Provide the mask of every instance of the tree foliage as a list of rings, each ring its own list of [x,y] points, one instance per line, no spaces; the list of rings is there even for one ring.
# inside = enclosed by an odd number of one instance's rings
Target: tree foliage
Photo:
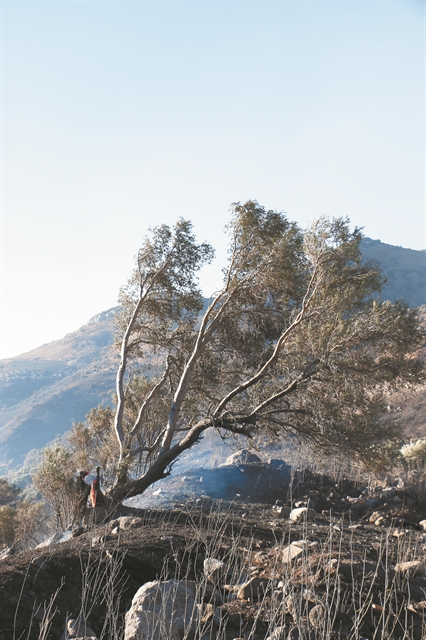
[[[74,460],[71,452],[62,446],[57,445],[50,448],[48,447],[44,449],[42,462],[33,477],[33,482],[44,499],[49,503],[55,513],[57,529],[65,531],[69,525],[74,522],[76,510],[76,497],[75,486],[72,472],[74,465]]]
[[[6,477],[0,477],[0,505],[6,505],[15,502],[19,497],[22,492],[22,490],[14,484],[9,483]]]
[[[27,549],[33,544],[38,542],[37,535],[42,533],[45,516],[41,502],[33,501],[21,498],[22,494],[22,490],[14,484],[10,484],[5,477],[0,477],[0,546],[19,546],[20,549]]]
[[[104,425],[114,426],[118,447],[115,459],[107,458],[117,480],[111,492],[117,499],[142,492],[146,487],[170,473],[171,466],[181,453],[197,442],[208,427],[263,440],[289,437],[309,440],[325,450],[339,448],[368,463],[391,450],[399,438],[396,426],[382,426],[383,395],[402,380],[414,384],[423,379],[423,367],[412,354],[425,338],[419,329],[416,311],[401,302],[393,304],[379,300],[384,280],[376,263],[364,263],[360,249],[362,235],[359,229],[350,230],[349,220],[321,218],[304,231],[282,213],[267,210],[254,201],[234,205],[228,229],[229,252],[222,285],[205,305],[195,277],[199,268],[213,256],[209,244],[197,245],[189,223],[181,220],[173,229],[164,225],[153,230],[138,253],[135,269],[120,294],[121,312],[119,316],[117,338],[121,357],[117,377],[117,405],[114,418],[109,414]]]

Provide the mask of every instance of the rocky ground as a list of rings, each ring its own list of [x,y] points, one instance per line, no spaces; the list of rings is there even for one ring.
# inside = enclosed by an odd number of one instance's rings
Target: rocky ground
[[[263,503],[248,501],[244,495],[229,501],[205,497],[189,499],[179,509],[135,510],[59,543],[7,557],[0,561],[0,640],[36,639],[57,640],[63,637],[66,619],[84,615],[96,637],[117,640],[124,637],[124,617],[131,607],[133,598],[140,587],[150,581],[175,579],[193,589],[197,606],[197,624],[192,626],[192,638],[272,640],[300,638],[410,638],[421,640],[426,637],[426,534],[421,523],[426,517],[426,508],[420,496],[401,487],[377,487],[373,490],[345,480],[338,482],[305,473],[294,478],[290,491],[271,494]],[[168,636],[174,640],[185,634],[170,627]],[[299,517],[290,514],[296,507]],[[133,638],[127,630],[126,640]]]

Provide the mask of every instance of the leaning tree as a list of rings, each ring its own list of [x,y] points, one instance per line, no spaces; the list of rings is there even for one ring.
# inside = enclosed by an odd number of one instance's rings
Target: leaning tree
[[[186,450],[198,442],[207,429],[261,439],[293,437],[310,440],[322,449],[345,449],[355,458],[369,462],[379,456],[398,435],[396,426],[383,425],[384,394],[403,381],[414,384],[423,379],[422,365],[412,354],[424,339],[415,311],[402,302],[390,303],[379,298],[384,279],[376,263],[364,262],[360,249],[362,234],[358,228],[351,232],[348,220],[321,218],[304,232],[282,213],[267,210],[254,201],[234,205],[228,227],[229,251],[222,284],[209,300],[204,300],[196,278],[199,268],[214,256],[208,243],[197,244],[190,223],[181,219],[173,228],[163,225],[152,230],[137,255],[135,267],[127,284],[121,289],[117,336],[120,359],[117,375],[115,411],[103,411],[104,422],[115,434],[117,455],[108,457],[115,480],[110,494],[117,500],[143,492],[147,487],[170,474],[173,463]],[[101,409],[91,413],[98,421]]]

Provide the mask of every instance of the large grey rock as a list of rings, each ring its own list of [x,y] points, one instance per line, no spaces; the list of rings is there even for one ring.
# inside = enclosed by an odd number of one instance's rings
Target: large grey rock
[[[405,574],[411,576],[424,576],[426,572],[426,565],[419,561],[409,561],[405,562],[398,563],[395,567],[395,572]]]
[[[59,542],[61,539],[63,534],[61,533],[56,533],[51,536],[37,545],[35,548],[41,548],[46,547]]]
[[[124,640],[179,640],[184,633],[190,629],[193,619],[196,615],[195,602],[195,585],[188,581],[169,580],[148,582],[139,589],[133,598],[131,607],[125,617],[125,629]]]
[[[293,543],[284,548],[282,552],[282,560],[283,564],[289,564],[293,560],[294,560],[303,553],[303,548],[300,546]]]
[[[248,450],[244,449],[234,453],[229,456],[221,466],[236,465],[251,463],[258,463],[262,461],[256,454],[250,453]]]
[[[317,604],[310,610],[308,618],[309,618],[309,622],[312,627],[317,630],[321,629],[325,631],[326,623],[326,610],[322,604]]]
[[[129,516],[122,516],[110,521],[108,529],[112,530],[116,528],[120,530],[126,530],[143,526],[143,519],[139,517]]]
[[[290,514],[290,520],[294,522],[300,522],[304,520],[314,520],[317,514],[317,513],[314,509],[306,507],[300,507],[292,510]]]

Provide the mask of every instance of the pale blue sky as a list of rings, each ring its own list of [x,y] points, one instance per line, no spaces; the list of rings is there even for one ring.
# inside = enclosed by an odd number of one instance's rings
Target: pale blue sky
[[[344,2],[155,2],[23,2],[2,0],[2,177],[3,181],[2,300],[2,357],[14,356],[76,329],[93,315],[116,304],[118,289],[130,272],[133,257],[148,226],[163,222],[172,223],[181,215],[192,220],[200,240],[209,239],[217,249],[218,262],[201,277],[206,295],[217,287],[225,251],[223,231],[230,202],[254,198],[266,206],[284,211],[303,226],[320,215],[347,215],[372,238],[414,249],[425,249],[424,192],[424,57],[425,35],[423,1]]]

